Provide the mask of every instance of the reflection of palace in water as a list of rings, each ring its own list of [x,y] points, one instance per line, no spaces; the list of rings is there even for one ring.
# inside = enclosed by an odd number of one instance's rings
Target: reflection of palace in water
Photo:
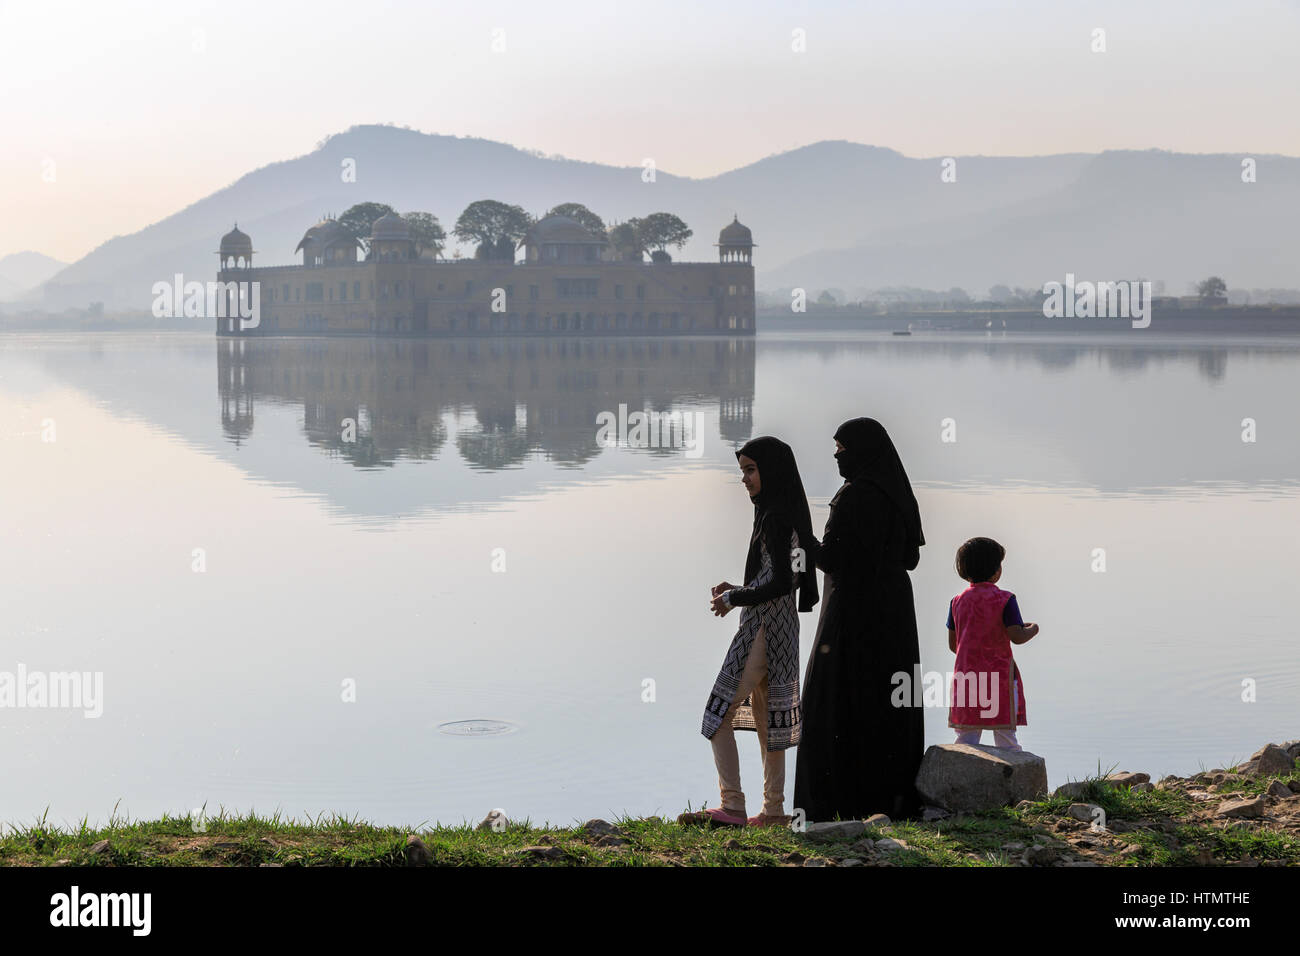
[[[577,339],[449,340],[298,338],[220,338],[216,344],[222,423],[227,437],[239,443],[253,431],[258,402],[302,405],[307,439],[363,467],[390,464],[400,458],[436,458],[449,438],[444,415],[474,414],[455,430],[457,451],[473,468],[494,469],[517,465],[536,452],[562,464],[578,466],[598,456],[597,414],[620,408],[666,411],[674,409],[717,410],[721,439],[738,444],[751,437],[756,345],[752,339]],[[345,440],[346,420],[355,421],[355,440]],[[671,448],[647,451],[674,455]]]

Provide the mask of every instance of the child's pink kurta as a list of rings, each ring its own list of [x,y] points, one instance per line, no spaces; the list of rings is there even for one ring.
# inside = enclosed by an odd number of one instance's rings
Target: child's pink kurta
[[[952,616],[957,638],[949,726],[959,730],[992,729],[1008,730],[1026,724],[1025,696],[1019,673],[1012,655],[1012,646],[1003,623],[1003,610],[1013,595],[987,581],[971,585],[952,601]],[[1013,685],[1017,694],[1014,723],[1011,719]],[[969,692],[973,682],[975,693]]]

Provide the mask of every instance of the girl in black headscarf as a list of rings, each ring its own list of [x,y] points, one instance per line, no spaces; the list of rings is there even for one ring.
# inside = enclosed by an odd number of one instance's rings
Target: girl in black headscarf
[[[808,611],[819,601],[813,562],[817,544],[812,532],[808,505],[792,450],[778,439],[765,436],[751,440],[737,452],[743,482],[754,505],[754,520],[746,561],[745,588],[724,582],[711,589],[712,609],[717,616],[725,616],[734,607],[742,608],[740,624],[726,655],[705,708],[701,733],[712,742],[722,797],[721,807],[681,816],[680,822],[738,826],[789,823],[783,812],[785,781],[785,750],[799,743],[801,718],[799,687],[798,611]],[[764,799],[761,814],[747,818],[733,730],[756,730],[764,758]]]
[[[909,693],[900,707],[896,675],[904,674],[909,686],[920,677],[919,647],[911,582],[907,572],[916,568],[924,540],[918,506],[904,467],[885,429],[874,419],[860,418],[844,423],[835,434],[839,472],[847,480],[830,502],[830,514],[816,564],[825,572],[825,599],[804,681],[804,723],[796,773],[794,806],[803,810],[809,820],[861,819],[881,811],[893,818],[914,816],[919,806],[914,784],[924,745],[923,715]]]

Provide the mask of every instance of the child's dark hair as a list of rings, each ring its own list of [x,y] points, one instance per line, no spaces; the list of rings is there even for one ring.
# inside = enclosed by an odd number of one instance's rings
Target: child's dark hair
[[[987,582],[996,574],[1005,556],[1005,548],[995,540],[985,537],[975,537],[964,542],[957,550],[955,564],[957,573],[962,579],[972,583]]]

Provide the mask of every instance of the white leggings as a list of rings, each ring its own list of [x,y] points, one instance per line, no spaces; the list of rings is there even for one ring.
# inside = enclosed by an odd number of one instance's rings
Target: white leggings
[[[1022,747],[1018,744],[1015,727],[1008,730],[992,730],[994,742],[993,746],[1022,752]],[[957,731],[955,744],[980,745],[982,729]],[[1012,708],[1013,715],[1018,709],[1018,691],[1013,683]]]
[[[1021,751],[1022,747],[1018,743],[1015,730],[993,730],[994,747],[1010,749],[1016,751]],[[956,744],[979,745],[982,733],[980,729],[975,730],[959,731],[956,736]]]

